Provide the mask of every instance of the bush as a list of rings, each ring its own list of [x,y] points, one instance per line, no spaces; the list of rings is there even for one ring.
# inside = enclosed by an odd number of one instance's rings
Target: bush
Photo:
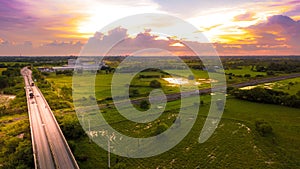
[[[295,94],[298,96],[300,96],[300,90]]]
[[[233,94],[236,98],[250,101],[262,103],[275,104],[285,105],[286,106],[299,108],[300,106],[300,98],[295,95],[290,95],[287,93],[280,91],[273,90],[256,87],[256,88],[248,90],[239,90],[239,89],[231,91],[230,93]]]
[[[228,87],[227,88],[227,92],[229,92],[235,89],[234,87],[230,86]]]
[[[162,133],[168,129],[168,126],[164,123],[160,123],[157,127],[155,133],[155,135],[158,135]]]
[[[271,134],[273,129],[272,129],[271,125],[267,122],[263,120],[256,120],[255,123],[256,130],[261,134],[259,135],[266,136],[269,134]]]
[[[138,89],[134,89],[130,90],[130,97],[136,97],[140,95],[140,91],[139,93]]]
[[[259,74],[255,76],[258,78],[264,77],[264,75],[261,75]]]
[[[266,72],[268,76],[271,76],[276,74],[272,71],[268,71]]]
[[[188,78],[190,80],[194,80],[196,78],[192,75],[189,75]]]
[[[140,107],[141,109],[145,110],[149,109],[149,105],[151,105],[147,102],[149,101],[144,100],[142,102],[141,100]]]
[[[249,78],[252,76],[249,74],[245,74],[244,77]]]
[[[61,125],[60,125],[63,132],[67,139],[78,139],[85,135],[85,131],[82,128],[76,116],[74,115],[65,115],[61,121],[62,122]]]
[[[160,88],[161,87],[161,83],[157,80],[152,80],[150,83],[150,87],[155,88]]]

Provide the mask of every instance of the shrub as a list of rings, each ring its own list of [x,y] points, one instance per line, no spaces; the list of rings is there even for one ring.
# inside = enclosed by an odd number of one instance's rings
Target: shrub
[[[252,76],[249,74],[245,74],[244,77],[249,78]]]
[[[149,105],[148,101],[144,100],[142,102],[141,100],[140,107],[141,109],[145,110],[149,109]]]
[[[85,131],[82,128],[76,116],[69,115],[65,115],[61,121],[62,122],[61,125],[60,125],[63,132],[67,139],[78,139],[85,135]]]
[[[161,134],[162,133],[168,129],[168,126],[164,123],[160,123],[157,127],[155,133],[157,135]]]
[[[188,78],[190,80],[194,80],[196,78],[192,75],[189,75]]]
[[[256,130],[261,134],[259,135],[266,136],[269,134],[271,134],[273,129],[272,129],[271,125],[267,122],[263,120],[256,120],[255,123]]]
[[[152,80],[150,83],[150,87],[155,88],[160,88],[161,87],[161,83],[157,80]]]
[[[266,72],[268,76],[271,76],[276,74],[272,71],[268,71]]]
[[[227,92],[229,92],[235,89],[234,87],[230,86],[228,87],[227,88]]]
[[[140,95],[140,93],[138,89],[133,89],[131,90],[130,91],[130,97],[136,97]]]
[[[264,77],[264,75],[263,75],[259,74],[255,76],[258,78]]]

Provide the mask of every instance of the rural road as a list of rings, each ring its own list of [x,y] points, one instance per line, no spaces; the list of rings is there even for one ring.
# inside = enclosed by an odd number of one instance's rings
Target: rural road
[[[58,124],[48,104],[40,90],[36,86],[32,86],[31,70],[25,67],[21,71],[22,76],[24,77],[26,94],[30,124],[31,133],[35,167],[37,169],[80,169],[68,145]],[[34,97],[30,98],[29,93],[34,92]]]
[[[273,82],[288,79],[293,78],[300,77],[300,73],[297,73],[288,75],[281,76],[264,78],[260,79],[252,80],[245,82],[240,83],[232,84],[227,85],[227,87],[234,87],[238,88],[248,86],[257,85],[259,84]],[[197,94],[197,92],[195,91],[187,91],[187,92],[168,94],[166,96],[168,101],[173,101],[181,98],[182,97],[188,97]],[[139,98],[131,100],[132,105],[133,104],[137,104],[144,100],[148,98],[144,97],[143,98]],[[207,88],[205,89],[201,89],[198,91],[200,95],[201,94],[206,94],[211,92],[211,88]],[[156,98],[152,98],[153,101],[159,101],[165,96],[157,96]],[[119,101],[114,104],[121,104],[121,105],[125,104],[129,104],[129,101]],[[106,107],[106,103],[105,105],[103,104],[104,105],[99,105],[100,108]],[[222,86],[219,87],[222,88]]]

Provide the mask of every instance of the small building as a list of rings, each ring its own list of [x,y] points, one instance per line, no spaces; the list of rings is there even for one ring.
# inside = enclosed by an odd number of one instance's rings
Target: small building
[[[64,71],[69,70],[73,71],[75,68],[75,66],[70,67],[72,66],[68,67],[70,66],[63,66],[61,67],[53,67],[53,70],[56,71]]]
[[[51,67],[41,67],[37,68],[40,72],[54,72],[55,70]]]
[[[76,64],[76,59],[68,59],[68,67],[74,67]]]

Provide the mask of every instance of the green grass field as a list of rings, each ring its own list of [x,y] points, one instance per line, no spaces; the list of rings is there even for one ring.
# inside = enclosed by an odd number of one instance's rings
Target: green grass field
[[[255,77],[257,75],[264,75],[265,77],[266,73],[267,72],[259,72],[253,71],[251,70],[251,66],[242,66],[242,69],[233,69],[225,70],[226,73],[231,73],[236,75],[240,75],[244,76],[245,74],[249,74],[252,76],[250,77]]]
[[[230,98],[227,100],[226,109],[216,131],[208,141],[202,144],[198,144],[198,138],[209,107],[209,96],[203,96],[205,104],[200,110],[197,121],[188,135],[179,144],[169,151],[154,157],[142,159],[132,159],[112,155],[112,167],[117,166],[116,161],[124,164],[128,168],[224,168],[295,168],[299,167],[300,155],[299,147],[300,143],[299,132],[300,134],[299,113],[299,109],[295,109],[281,106],[253,103]],[[80,155],[84,154],[89,157],[87,161],[79,162],[81,168],[90,168],[96,166],[103,168],[107,167],[107,152],[97,146],[93,143],[89,143],[87,139],[83,139],[78,142],[75,154]],[[112,126],[128,135],[132,135],[132,133],[138,133],[140,137],[149,134],[147,130],[143,130],[134,123],[124,120],[117,116],[117,111],[109,109],[105,115],[108,121],[115,121]],[[255,129],[254,123],[256,119],[264,119],[270,123],[273,129],[273,134],[269,136],[265,137],[260,136]],[[175,110],[179,106],[179,101],[175,101],[170,103],[168,110]],[[168,113],[160,117],[161,122],[168,121]]]
[[[300,92],[300,77],[297,78],[289,79],[276,82],[269,84],[269,85],[272,89],[286,92],[293,95],[294,94],[296,94],[299,90]]]
[[[159,75],[162,77],[170,77],[172,76],[180,78],[186,78],[192,74],[186,73],[182,74],[177,71],[168,70],[166,71],[172,75],[166,75],[162,73],[158,72],[141,72],[132,80],[130,84],[134,86],[130,87],[131,90],[138,90],[139,95],[144,96],[149,94],[153,88],[149,87],[150,82],[153,80],[158,80],[162,85],[163,90],[166,94],[175,93],[179,92],[179,85],[173,85],[169,83],[161,78],[137,78],[141,75],[150,75],[154,76]],[[111,83],[113,75],[111,74],[105,74],[97,74],[95,80],[95,93],[97,100],[103,100],[107,98],[111,97]],[[52,73],[46,77],[47,81],[48,81],[52,84],[54,88],[61,88],[65,86],[72,87],[72,76],[58,75]],[[201,79],[203,80],[199,82],[202,84],[198,86],[199,89],[204,88],[209,88],[210,84],[206,82],[204,83],[202,82],[209,78],[207,72],[198,70],[193,70],[194,75],[196,80]],[[87,87],[91,84],[86,83],[88,77],[83,75],[81,76],[77,76],[78,79],[76,80],[79,84],[80,87],[85,88],[79,92],[85,94],[89,93],[90,88]],[[130,73],[126,74],[123,74],[122,77],[124,80],[128,80],[131,74]],[[189,85],[185,85],[187,89],[189,88],[193,88],[198,85],[191,84],[187,84]],[[217,73],[212,73],[213,78],[218,78],[216,77],[220,75]]]
[[[270,83],[260,84],[255,86],[260,87],[270,89],[278,91],[282,91],[291,94],[289,95],[293,95],[298,94],[296,93],[300,91],[300,78],[298,77],[299,78],[295,78],[283,80]]]
[[[275,105],[255,103],[236,99],[228,97],[224,112],[221,121],[213,135],[203,144],[198,144],[198,139],[208,112],[210,105],[210,95],[200,96],[204,103],[200,108],[196,122],[194,126],[187,136],[176,146],[170,150],[157,156],[143,159],[137,159],[121,157],[111,154],[111,162],[112,168],[117,168],[124,165],[128,168],[232,168],[300,168],[300,151],[298,147],[300,146],[300,111],[298,109]],[[107,152],[89,140],[86,136],[78,140],[75,140],[75,155],[81,168],[107,168]],[[101,110],[101,111],[106,120],[112,127],[126,135],[137,137],[149,137],[157,127],[157,123],[153,122],[151,127],[145,131],[144,127],[149,124],[140,124],[134,123],[122,117],[114,107],[109,107]],[[97,99],[103,99],[110,96],[111,74],[98,74],[96,80],[96,93]],[[166,111],[159,118],[160,121],[170,125],[178,112],[180,100],[167,103]],[[53,83],[54,87],[59,88],[72,85],[72,76],[59,76],[51,75],[46,79]],[[261,136],[255,129],[255,121],[258,119],[263,119],[269,123],[273,129],[273,133],[265,137]],[[132,84],[142,86],[141,92],[148,92],[153,89],[144,86],[151,80],[150,78],[143,81],[134,81]],[[288,84],[292,81],[295,85],[290,87],[290,91],[295,92],[298,87],[298,78],[282,81],[282,84]],[[193,97],[189,102],[193,105]],[[83,93],[88,91],[82,91]]]

